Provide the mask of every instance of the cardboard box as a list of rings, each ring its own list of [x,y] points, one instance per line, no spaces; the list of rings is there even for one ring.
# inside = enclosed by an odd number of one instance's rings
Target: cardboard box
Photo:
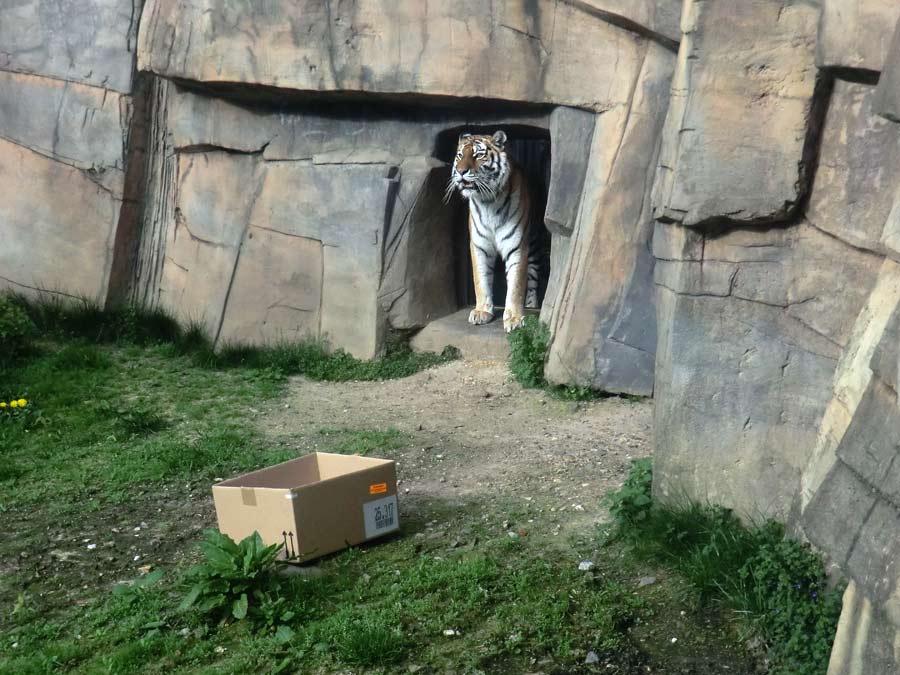
[[[399,530],[395,461],[391,460],[326,453],[315,453],[224,481],[213,486],[213,495],[220,531],[238,541],[257,531],[266,544],[282,543],[285,547],[283,558],[295,562],[303,562]]]

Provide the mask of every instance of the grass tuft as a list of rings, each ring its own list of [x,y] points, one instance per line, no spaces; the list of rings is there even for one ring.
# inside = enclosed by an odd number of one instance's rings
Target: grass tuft
[[[370,381],[407,377],[421,370],[459,358],[458,351],[449,346],[440,354],[417,354],[399,337],[389,340],[383,356],[370,361],[361,360],[340,349],[333,350],[322,340],[307,340],[296,343],[282,343],[269,346],[255,346],[239,343],[226,343],[216,347],[196,321],[184,327],[159,307],[146,308],[133,305],[105,309],[89,299],[70,300],[43,294],[37,300],[20,296],[0,296],[0,332],[3,328],[4,307],[15,316],[17,329],[29,334],[38,333],[46,339],[76,343],[65,346],[60,367],[91,367],[91,363],[78,361],[100,354],[94,347],[101,344],[163,345],[170,354],[187,356],[198,366],[217,370],[244,368],[267,371],[276,379],[298,374],[321,381]]]
[[[399,449],[410,442],[408,436],[394,428],[383,429],[321,428],[318,433],[328,442],[327,452],[365,456],[375,452],[381,453]]]
[[[509,333],[508,338],[510,348],[509,367],[516,380],[525,388],[544,388],[547,384],[544,375],[544,365],[550,340],[550,335],[548,327],[540,322],[536,316],[528,314],[520,328]]]
[[[549,328],[534,315],[528,315],[520,328],[509,333],[508,338],[510,346],[509,368],[514,377],[524,388],[543,389],[554,398],[572,401],[584,401],[600,399],[608,395],[588,387],[559,385],[552,385],[544,378],[544,367],[550,342]],[[642,397],[625,397],[639,400]]]
[[[757,525],[745,525],[727,508],[688,502],[682,505],[661,504],[653,501],[651,492],[652,474],[650,459],[633,461],[632,469],[622,488],[607,499],[614,522],[612,536],[626,542],[638,559],[662,563],[680,573],[689,583],[699,604],[719,603],[735,612],[749,630],[766,642],[774,675],[825,675],[841,609],[843,586],[829,586],[822,557],[808,546],[786,538],[783,525],[770,521]]]

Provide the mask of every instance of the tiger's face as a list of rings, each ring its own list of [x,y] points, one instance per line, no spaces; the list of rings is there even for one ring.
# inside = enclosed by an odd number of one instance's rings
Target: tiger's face
[[[505,186],[510,174],[509,162],[505,150],[506,134],[502,131],[497,131],[492,136],[464,134],[460,137],[448,187],[448,197],[454,188],[467,200],[477,196],[479,201],[493,201]]]

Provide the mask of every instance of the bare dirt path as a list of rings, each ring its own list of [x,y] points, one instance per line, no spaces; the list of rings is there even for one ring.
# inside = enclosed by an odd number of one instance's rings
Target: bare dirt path
[[[378,454],[398,460],[402,511],[410,512],[444,503],[450,507],[465,504],[499,512],[515,504],[529,517],[523,522],[505,524],[531,534],[558,537],[561,545],[568,534],[593,532],[593,524],[605,516],[601,497],[621,484],[632,459],[650,454],[652,402],[611,398],[585,402],[560,401],[540,390],[523,390],[512,378],[505,364],[493,362],[459,361],[400,380],[335,384],[295,378],[279,408],[268,412],[263,427],[269,438],[303,451],[327,449],[328,441],[322,429],[396,429],[402,432],[402,447]]]

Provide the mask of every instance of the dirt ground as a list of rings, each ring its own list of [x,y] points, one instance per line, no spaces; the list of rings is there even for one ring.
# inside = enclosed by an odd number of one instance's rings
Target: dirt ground
[[[562,401],[540,390],[523,390],[512,378],[506,364],[484,361],[458,361],[400,380],[335,384],[293,379],[286,401],[267,415],[263,426],[269,437],[307,452],[321,448],[322,428],[395,428],[411,439],[407,446],[383,454],[397,460],[402,512],[443,503],[448,505],[471,504],[499,512],[517,503],[532,522],[506,523],[529,534],[559,537],[562,544],[569,534],[594,532],[594,524],[606,515],[601,497],[621,484],[632,459],[650,454],[652,402],[610,398],[584,402]]]

